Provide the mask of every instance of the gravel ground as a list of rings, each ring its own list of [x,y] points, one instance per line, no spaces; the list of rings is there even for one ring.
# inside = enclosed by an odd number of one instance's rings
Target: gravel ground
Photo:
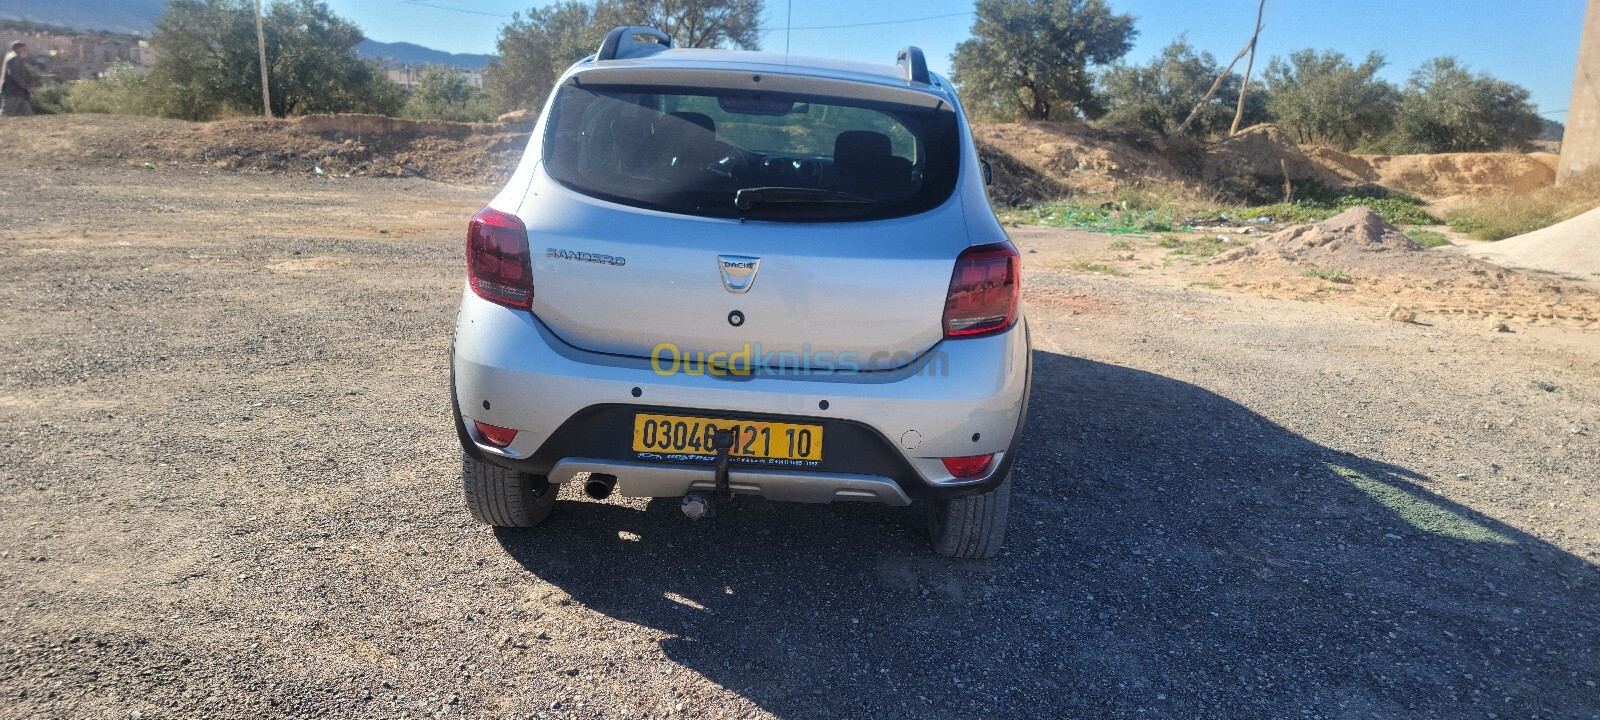
[[[215,174],[192,170],[22,168],[0,190],[0,599],[0,717],[747,717],[1600,718],[1600,441],[1600,333],[1539,326],[1498,334],[1450,317],[1394,324],[1375,306],[1283,300],[1191,287],[1193,270],[1156,270],[1127,277],[1073,271],[1074,258],[1106,250],[1109,237],[1020,230],[1037,355],[1035,389],[1006,550],[992,562],[950,562],[931,555],[910,512],[871,506],[791,506],[752,500],[708,523],[690,524],[668,502],[563,500],[543,528],[500,532],[472,524],[461,504],[446,385],[448,335],[461,284],[460,230],[491,192],[419,181]]]

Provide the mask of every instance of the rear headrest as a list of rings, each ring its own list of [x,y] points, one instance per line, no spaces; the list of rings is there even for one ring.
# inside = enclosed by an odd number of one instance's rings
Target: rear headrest
[[[854,130],[840,133],[836,138],[834,153],[834,167],[837,172],[848,175],[866,175],[882,171],[887,161],[892,155],[892,146],[890,138],[886,135],[878,132]]]
[[[671,116],[698,126],[713,134],[716,132],[715,121],[709,116],[705,114],[696,112],[681,111],[668,114]]]

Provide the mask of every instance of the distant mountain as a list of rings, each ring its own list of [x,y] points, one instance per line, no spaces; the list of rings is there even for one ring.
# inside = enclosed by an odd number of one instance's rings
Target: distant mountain
[[[0,18],[14,19],[69,27],[76,30],[97,30],[148,35],[154,28],[155,21],[163,11],[165,0],[3,0],[0,4]]]
[[[355,49],[362,56],[379,60],[387,65],[447,65],[472,70],[482,69],[494,56],[486,54],[460,54],[450,53],[406,42],[385,43],[365,38]]]
[[[151,33],[164,8],[166,0],[0,0],[0,18],[63,26],[76,30],[97,30],[147,35]],[[387,43],[366,39],[355,48],[361,56],[378,60],[386,65],[447,65],[476,70],[483,68],[493,56],[484,54],[453,54],[405,42]]]

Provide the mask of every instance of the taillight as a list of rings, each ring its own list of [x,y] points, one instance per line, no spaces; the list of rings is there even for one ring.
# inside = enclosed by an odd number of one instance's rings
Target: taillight
[[[984,474],[993,458],[993,454],[975,456],[940,458],[946,468],[954,477],[964,479],[976,478]]]
[[[496,303],[519,309],[529,309],[533,291],[527,231],[523,223],[516,216],[487,207],[473,217],[469,224],[467,247],[467,263],[470,286],[479,296]]]
[[[513,441],[518,431],[514,429],[492,425],[474,420],[474,427],[480,437],[485,443],[495,447],[504,448]]]
[[[973,337],[1002,331],[1010,327],[1017,317],[1019,290],[1019,253],[1008,241],[971,247],[958,256],[949,287],[944,314],[944,331],[947,338]]]

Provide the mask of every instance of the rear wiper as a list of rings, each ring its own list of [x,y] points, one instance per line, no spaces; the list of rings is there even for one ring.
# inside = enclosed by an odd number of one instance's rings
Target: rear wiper
[[[749,210],[758,204],[827,204],[870,205],[875,202],[871,199],[844,192],[810,188],[788,187],[756,187],[740,189],[735,193],[734,200],[735,207],[742,211]]]

